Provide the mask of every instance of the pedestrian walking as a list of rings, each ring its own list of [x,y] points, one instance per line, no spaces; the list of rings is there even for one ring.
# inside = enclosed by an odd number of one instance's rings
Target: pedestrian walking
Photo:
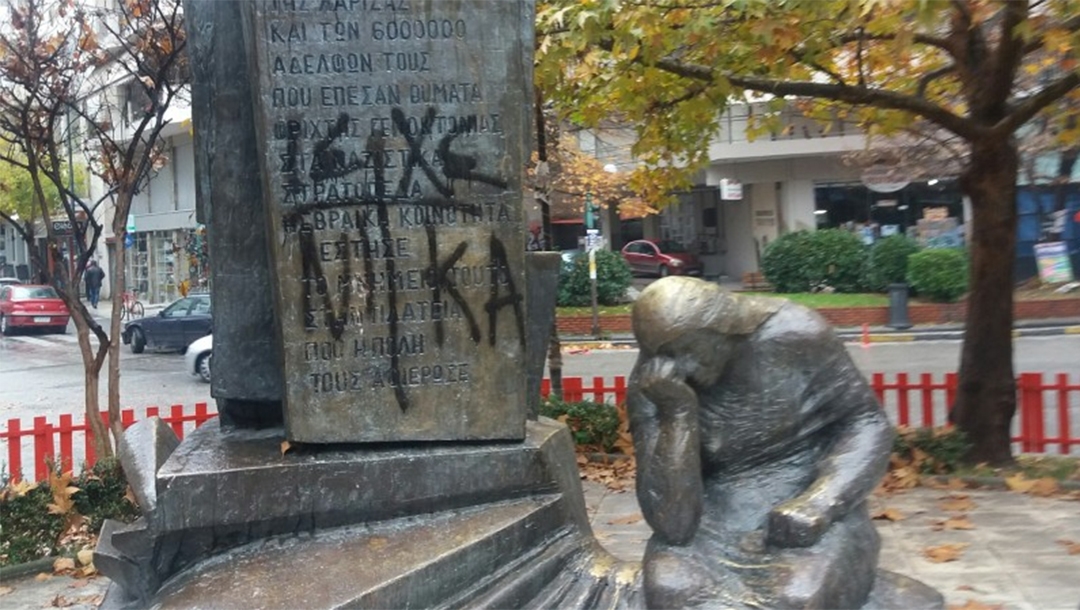
[[[87,297],[92,307],[96,309],[99,301],[101,285],[105,277],[105,273],[97,264],[93,259],[88,262],[87,268],[84,274],[84,279]]]

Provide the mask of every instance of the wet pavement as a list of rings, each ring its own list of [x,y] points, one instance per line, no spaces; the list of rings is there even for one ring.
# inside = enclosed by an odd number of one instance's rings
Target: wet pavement
[[[869,509],[875,514],[887,513],[897,520],[874,520],[882,537],[881,567],[919,579],[943,592],[947,604],[963,607],[971,601],[984,606],[967,606],[987,610],[999,604],[1005,610],[1080,610],[1080,502],[1075,499],[1043,498],[1007,491],[987,490],[951,491],[927,488],[918,488],[886,496],[872,496]],[[617,493],[595,483],[584,482],[587,507],[596,538],[618,558],[633,561],[641,558],[650,531],[642,517],[633,491]],[[0,580],[0,607],[9,610],[67,607],[85,610],[97,607],[109,581],[102,577],[80,580],[62,576],[43,577],[34,572]],[[954,561],[935,563],[926,557],[927,552],[957,555]]]

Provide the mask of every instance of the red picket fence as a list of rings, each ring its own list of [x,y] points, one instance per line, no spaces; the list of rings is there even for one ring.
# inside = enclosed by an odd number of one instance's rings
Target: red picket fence
[[[1046,453],[1056,449],[1058,454],[1072,454],[1074,446],[1080,454],[1080,381],[1070,382],[1068,374],[1059,374],[1048,379],[1041,373],[1022,373],[1017,380],[1018,412],[1013,424],[1015,450],[1026,453]],[[899,372],[893,381],[887,381],[884,373],[873,373],[870,379],[870,385],[894,424],[912,427],[936,427],[948,425],[948,411],[955,399],[957,388],[957,374],[950,373],[936,379],[929,373],[914,375]],[[625,401],[626,383],[625,377],[615,377],[611,384],[601,377],[593,377],[591,386],[585,387],[582,378],[563,378],[563,399],[569,402],[584,400],[619,403]],[[542,397],[550,396],[550,380],[544,379],[541,388]],[[1055,430],[1048,436],[1047,429]]]
[[[1014,450],[1026,453],[1039,453],[1080,454],[1080,380],[1071,383],[1067,374],[1060,374],[1047,378],[1041,373],[1022,373],[1018,380],[1018,413],[1014,421]],[[0,436],[7,444],[7,472],[17,475],[23,470],[23,439],[32,439],[34,479],[40,481],[48,477],[48,462],[58,455],[61,469],[68,470],[77,465],[92,465],[95,461],[92,436],[85,423],[74,424],[72,415],[61,415],[57,424],[49,423],[46,417],[35,417],[31,427],[24,428],[19,419],[10,419]],[[884,374],[876,373],[870,377],[871,386],[894,424],[915,427],[934,427],[947,425],[947,413],[957,391],[957,376],[953,372],[937,379],[928,372],[920,375],[898,374],[889,382]],[[587,399],[598,402],[623,403],[626,396],[626,377],[618,376],[610,380],[593,376],[588,387],[580,376],[563,378],[563,397],[568,403]],[[206,403],[197,403],[189,414],[182,405],[173,405],[165,415],[156,407],[145,408],[143,417],[160,416],[180,436],[217,415],[208,410]],[[136,421],[134,409],[122,411],[122,421],[125,428]],[[541,386],[541,396],[548,397],[551,391],[550,380],[544,379]]]
[[[33,465],[35,482],[48,479],[48,463],[58,458],[61,471],[72,470],[76,464],[76,447],[82,447],[80,465],[91,466],[96,462],[93,433],[85,421],[75,424],[71,414],[60,415],[58,424],[49,423],[44,416],[34,417],[32,427],[24,428],[20,419],[9,419],[6,430],[0,431],[0,438],[7,442],[7,461],[6,470],[14,481],[21,477],[23,462],[23,438],[33,438]],[[192,413],[186,413],[184,405],[172,405],[164,415],[157,406],[148,407],[143,410],[143,418],[158,416],[169,425],[181,440],[187,429],[193,429],[218,415],[208,411],[207,402],[196,403]],[[137,421],[134,409],[121,410],[121,422],[125,429]],[[102,411],[101,416],[108,426],[108,412]]]

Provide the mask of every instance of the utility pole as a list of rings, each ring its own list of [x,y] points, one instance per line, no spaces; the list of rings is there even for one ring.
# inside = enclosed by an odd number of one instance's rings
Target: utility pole
[[[592,192],[586,192],[585,206],[586,246],[588,256],[592,318],[592,324],[591,333],[594,338],[600,339],[600,331],[598,311],[596,252],[599,246],[599,232],[595,227],[595,211],[592,199]]]

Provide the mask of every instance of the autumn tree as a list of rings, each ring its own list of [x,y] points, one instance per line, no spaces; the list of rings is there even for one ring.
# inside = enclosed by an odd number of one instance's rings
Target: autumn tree
[[[166,110],[183,89],[185,37],[179,0],[120,0],[106,5],[88,0],[8,0],[0,10],[6,12],[0,26],[0,162],[12,168],[35,208],[48,254],[44,260],[36,247],[33,224],[13,223],[29,247],[35,266],[57,290],[71,312],[84,365],[86,415],[101,456],[110,454],[109,434],[99,416],[100,371],[108,358],[108,408],[113,436],[122,431],[119,407],[119,363],[120,299],[113,299],[109,329],[102,328],[79,299],[79,287],[87,262],[95,255],[108,221],[118,244],[123,244],[133,195],[146,186],[154,168],[165,162],[160,151],[161,133],[168,121]],[[74,265],[60,264],[60,237],[51,225],[53,219],[68,220],[73,230]],[[104,187],[93,199],[74,181],[74,159],[82,159]],[[116,247],[111,274],[114,295],[124,292],[126,267],[123,247]],[[0,207],[0,216],[11,221],[17,209]],[[90,339],[91,332],[98,339],[96,349]]]
[[[1009,428],[1017,404],[1012,355],[1013,277],[1017,222],[1018,132],[1034,120],[1055,121],[1060,142],[1076,145],[1077,132],[1071,109],[1078,98],[1080,4],[1074,0],[759,0],[545,0],[538,6],[539,82],[579,121],[589,125],[616,114],[638,130],[634,152],[647,166],[637,175],[641,184],[662,191],[706,164],[708,144],[718,130],[720,112],[737,100],[766,100],[777,110],[799,99],[859,121],[868,134],[889,134],[916,119],[928,122],[963,141],[966,151],[959,183],[971,202],[971,275],[967,320],[952,419],[973,440],[970,462],[1011,463]]]
[[[602,163],[595,157],[582,152],[575,137],[563,129],[563,123],[552,111],[551,105],[544,102],[541,91],[537,89],[535,107],[536,149],[527,168],[528,184],[541,207],[543,243],[548,249],[552,244],[551,218],[558,208],[560,216],[568,212],[582,219],[587,204],[594,202],[604,208],[612,206],[630,210],[636,214],[655,213],[628,184],[627,176],[607,171]],[[562,369],[561,342],[554,324],[550,333],[548,347],[548,366],[553,397],[562,398]]]

